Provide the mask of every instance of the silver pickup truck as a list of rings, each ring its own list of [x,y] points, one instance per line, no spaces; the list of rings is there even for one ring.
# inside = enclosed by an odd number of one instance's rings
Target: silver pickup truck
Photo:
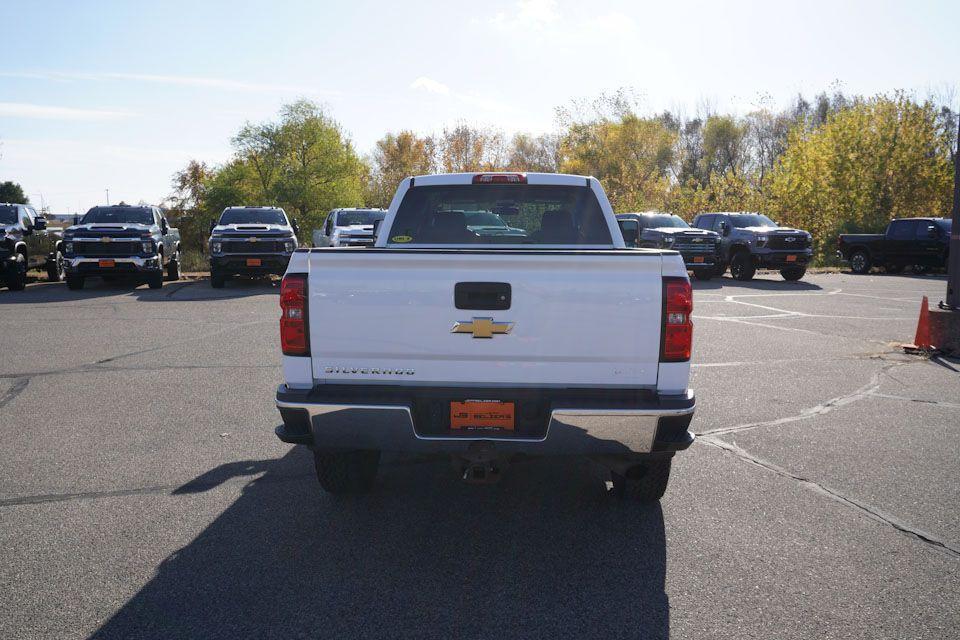
[[[321,485],[330,492],[358,491],[371,487],[382,451],[450,454],[466,481],[496,480],[514,454],[587,456],[610,469],[615,493],[643,501],[659,500],[667,487],[672,456],[694,441],[688,428],[696,404],[688,386],[692,337],[692,291],[683,258],[675,250],[626,248],[615,216],[597,179],[582,176],[531,174],[460,174],[421,176],[402,181],[372,248],[349,247],[301,249],[294,253],[282,283],[280,332],[284,381],[275,397],[283,422],[276,432],[281,440],[311,447]],[[485,212],[508,221],[513,234],[469,223],[467,213]]]

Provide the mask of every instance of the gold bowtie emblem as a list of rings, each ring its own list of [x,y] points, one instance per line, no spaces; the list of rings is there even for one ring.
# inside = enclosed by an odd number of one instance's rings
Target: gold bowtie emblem
[[[112,238],[108,236],[103,236],[105,237],[101,237],[101,242],[104,243],[110,243],[112,240]]]
[[[469,322],[456,322],[451,331],[453,333],[471,333],[473,338],[492,338],[494,334],[508,334],[513,327],[513,323],[502,323],[494,322],[492,318],[479,318],[475,317]]]

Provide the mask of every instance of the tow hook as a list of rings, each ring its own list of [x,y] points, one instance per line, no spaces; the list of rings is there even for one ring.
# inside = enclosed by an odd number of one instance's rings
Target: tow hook
[[[508,464],[508,458],[497,454],[491,445],[473,443],[466,453],[452,455],[452,462],[464,482],[474,484],[493,484],[500,480]]]

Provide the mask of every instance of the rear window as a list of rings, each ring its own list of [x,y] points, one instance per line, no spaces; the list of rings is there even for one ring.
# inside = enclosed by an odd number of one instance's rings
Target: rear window
[[[352,226],[356,225],[365,226],[371,226],[378,220],[383,220],[385,213],[384,211],[356,210],[354,211],[342,211],[337,214],[336,223],[337,226]]]
[[[240,224],[265,224],[286,225],[287,221],[283,211],[276,209],[266,209],[251,208],[247,209],[228,209],[223,212],[219,221],[219,225]]]
[[[85,214],[81,220],[81,224],[104,223],[117,223],[150,225],[154,224],[153,210],[148,207],[141,207],[119,206],[111,207],[96,207],[91,209]]]
[[[590,188],[577,186],[472,184],[412,187],[405,195],[392,226],[388,243],[410,245],[516,245],[521,248],[548,245],[597,245],[607,249],[613,242],[598,201]]]

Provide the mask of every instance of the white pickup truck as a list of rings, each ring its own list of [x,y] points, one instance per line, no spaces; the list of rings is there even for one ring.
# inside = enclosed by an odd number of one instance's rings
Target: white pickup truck
[[[382,451],[451,454],[464,480],[496,480],[514,454],[589,456],[612,471],[613,494],[642,501],[658,501],[667,487],[672,455],[693,443],[688,428],[696,403],[688,387],[692,333],[692,292],[682,256],[668,249],[627,249],[616,219],[599,181],[589,177],[553,174],[484,173],[419,176],[401,182],[372,248],[301,248],[293,254],[280,291],[283,382],[275,398],[283,423],[275,431],[282,441],[311,447],[322,487],[333,493],[359,492],[372,486]],[[485,233],[482,226],[468,225],[466,211],[498,215],[521,233]]]

